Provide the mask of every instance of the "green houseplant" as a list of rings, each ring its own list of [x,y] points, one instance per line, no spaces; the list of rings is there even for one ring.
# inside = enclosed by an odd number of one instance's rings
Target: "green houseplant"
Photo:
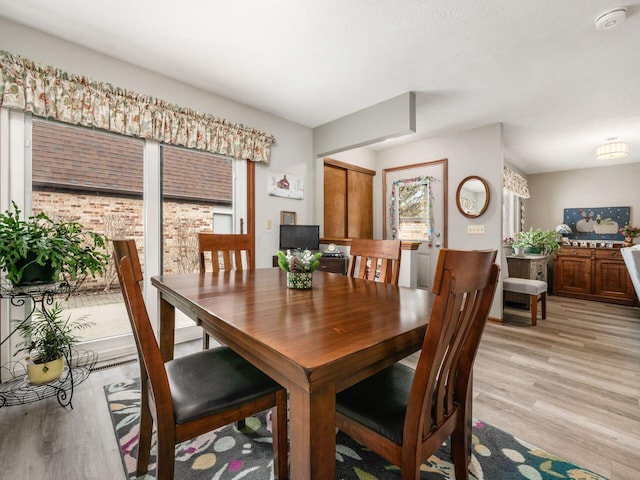
[[[69,355],[73,346],[79,341],[75,332],[90,327],[94,323],[86,321],[85,316],[72,320],[70,316],[64,318],[62,306],[56,302],[51,309],[36,309],[32,318],[27,321],[20,321],[17,330],[26,339],[19,343],[17,353],[26,351],[32,355],[27,358],[27,372],[29,380],[32,384],[41,384],[58,379],[64,371],[64,358]]]
[[[532,253],[549,255],[559,250],[560,246],[556,232],[539,229],[531,229],[527,231],[522,231],[515,234],[515,239],[513,243],[514,247],[524,248],[525,253]]]
[[[106,253],[106,238],[97,232],[84,231],[82,225],[73,221],[55,221],[42,212],[23,221],[20,217],[20,210],[14,201],[13,208],[0,214],[0,270],[4,271],[5,277],[15,285],[30,283],[51,283],[59,281],[69,282],[80,279],[90,274],[94,276],[103,274],[109,259]]]

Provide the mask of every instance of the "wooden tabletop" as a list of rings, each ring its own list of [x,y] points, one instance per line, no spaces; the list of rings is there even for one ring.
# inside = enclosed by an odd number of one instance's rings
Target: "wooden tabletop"
[[[202,322],[202,326],[214,337],[235,350],[287,388],[290,394],[291,478],[333,478],[335,465],[325,459],[335,457],[335,393],[421,348],[434,296],[429,292],[356,279],[337,274],[314,272],[312,290],[295,290],[286,288],[286,273],[276,268],[249,271],[159,276],[152,278],[152,284],[158,288],[161,298],[161,319],[160,336],[163,353],[173,349],[173,307]]]

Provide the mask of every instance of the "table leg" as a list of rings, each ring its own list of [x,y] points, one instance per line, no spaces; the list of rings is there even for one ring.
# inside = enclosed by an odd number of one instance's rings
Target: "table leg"
[[[159,344],[163,360],[166,362],[173,359],[175,338],[175,309],[173,305],[168,302],[160,295],[160,306],[159,310],[160,314],[159,329]]]
[[[290,446],[290,474],[292,479],[301,480],[325,480],[335,478],[335,451],[336,447],[335,414],[335,385],[328,385],[311,393],[294,385],[289,389],[290,399],[290,415],[289,424]]]

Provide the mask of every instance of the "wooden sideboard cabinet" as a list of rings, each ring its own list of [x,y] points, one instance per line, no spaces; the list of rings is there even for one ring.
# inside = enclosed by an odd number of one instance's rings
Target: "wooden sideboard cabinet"
[[[554,263],[554,276],[553,291],[555,295],[621,304],[631,306],[637,303],[633,286],[619,249],[610,248],[563,247],[555,256]]]
[[[507,261],[509,277],[539,280],[547,282],[547,270],[548,256],[544,255],[526,255],[524,256],[508,256]],[[530,303],[530,295],[513,292],[505,292],[505,302],[523,304],[528,310]]]

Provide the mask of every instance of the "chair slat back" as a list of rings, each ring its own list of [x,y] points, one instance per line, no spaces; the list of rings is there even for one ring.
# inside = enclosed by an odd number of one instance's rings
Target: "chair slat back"
[[[396,240],[351,239],[350,258],[347,274],[348,276],[397,285],[399,276],[401,253],[401,242]]]
[[[199,260],[200,270],[203,273],[206,269],[206,253],[211,253],[211,268],[214,273],[224,270],[250,270],[255,269],[254,247],[252,238],[248,235],[244,234],[228,234],[198,233]]]
[[[144,300],[141,284],[143,278],[135,241],[131,240],[113,240],[113,255],[124,300],[129,317],[138,353],[143,385],[147,378],[151,387],[153,403],[155,403],[157,415],[173,421],[173,411],[169,385],[161,353],[148,314]]]
[[[436,296],[411,390],[405,425],[405,437],[415,435],[417,431],[428,432],[444,422],[464,400],[469,391],[473,364],[479,343],[494,297],[500,268],[495,262],[497,251],[459,251],[442,249],[439,255],[433,289]],[[425,421],[420,425],[421,417]]]

